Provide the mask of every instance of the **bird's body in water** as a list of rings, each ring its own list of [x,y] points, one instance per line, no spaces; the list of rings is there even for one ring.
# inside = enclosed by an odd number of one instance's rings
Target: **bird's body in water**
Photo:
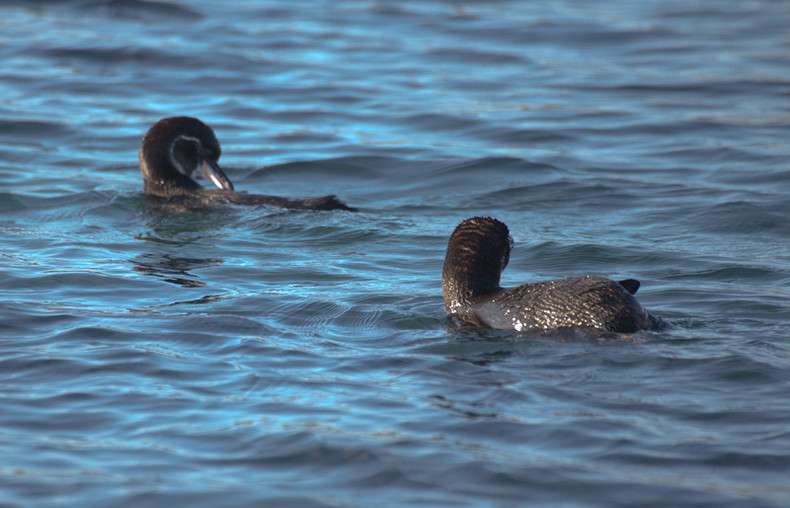
[[[463,324],[533,333],[578,329],[596,330],[604,332],[631,333],[659,325],[659,320],[649,314],[633,296],[639,288],[639,282],[630,278],[619,282],[598,276],[580,276],[526,284],[512,288],[500,288],[500,277],[509,260],[512,243],[507,226],[496,219],[479,217],[464,220],[454,231],[449,241],[443,269],[442,283],[446,312]]]
[[[237,192],[218,164],[221,149],[213,130],[198,119],[184,116],[163,118],[152,126],[143,138],[138,157],[144,183],[143,192],[164,200],[171,205],[187,209],[203,209],[224,204],[261,205],[285,208],[319,210],[356,210],[341,202],[333,195],[304,199],[294,199],[277,196],[252,194]],[[215,185],[218,189],[205,189],[194,179],[200,175]]]

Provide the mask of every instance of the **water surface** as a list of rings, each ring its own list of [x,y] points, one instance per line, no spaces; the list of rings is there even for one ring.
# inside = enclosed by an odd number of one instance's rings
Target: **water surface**
[[[0,3],[0,58],[0,409],[0,504],[91,506],[312,506],[661,505],[782,506],[790,502],[790,343],[790,201],[790,4],[781,1],[721,2],[481,2],[175,2],[88,0],[44,2]],[[591,273],[642,281],[639,300],[669,323],[668,329],[637,334],[631,341],[529,337],[498,331],[456,331],[445,320],[439,276],[447,240],[455,224],[472,215],[492,215],[508,223],[516,244],[503,284]],[[209,213],[159,214],[146,201],[136,160],[140,138],[155,120],[177,113],[197,116],[213,127],[223,147],[222,165],[239,190],[302,197],[335,193],[359,213],[233,207]]]

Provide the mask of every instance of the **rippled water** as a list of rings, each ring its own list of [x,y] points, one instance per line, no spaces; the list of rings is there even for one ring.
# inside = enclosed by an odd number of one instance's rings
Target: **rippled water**
[[[521,504],[781,506],[790,503],[790,342],[790,137],[790,3],[779,1],[518,2],[514,1],[158,2],[139,0],[29,1],[0,3],[0,231],[0,506],[344,506],[399,505],[464,506]],[[503,284],[588,273],[641,280],[640,301],[671,326],[620,342],[452,330],[445,319],[439,279],[447,238],[458,221],[476,214],[497,216],[509,225],[516,244]],[[141,137],[154,120],[176,114],[196,115],[214,128],[223,147],[222,165],[239,190],[303,197],[334,193],[361,212],[313,212],[237,207],[206,213],[163,214],[148,208],[135,158]]]

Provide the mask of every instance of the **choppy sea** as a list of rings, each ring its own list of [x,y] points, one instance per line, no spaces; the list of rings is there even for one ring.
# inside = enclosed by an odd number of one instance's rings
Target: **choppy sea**
[[[20,0],[0,3],[0,505],[5,506],[596,506],[788,506],[790,499],[790,3],[781,0],[559,1],[282,1]],[[637,333],[628,341],[521,336],[509,332],[457,330],[445,319],[440,279],[446,241],[456,224],[473,215],[492,215],[507,223],[516,242],[503,285],[583,273],[641,280],[641,303],[668,323],[667,329]],[[204,212],[164,214],[151,210],[142,188],[136,155],[142,135],[158,118],[194,115],[213,127],[223,148],[221,163],[238,190],[295,197],[335,194],[360,212],[314,212],[235,206]]]

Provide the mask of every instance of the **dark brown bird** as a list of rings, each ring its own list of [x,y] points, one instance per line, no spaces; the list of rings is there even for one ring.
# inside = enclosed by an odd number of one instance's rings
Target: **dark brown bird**
[[[443,294],[447,313],[462,323],[476,326],[515,330],[519,332],[549,332],[567,329],[589,329],[609,332],[630,333],[649,328],[658,323],[657,318],[652,317],[633,296],[640,286],[638,281],[629,279],[618,282],[600,276],[579,276],[526,284],[512,288],[500,288],[500,275],[508,264],[512,243],[507,226],[494,218],[475,217],[463,221],[452,233],[448,244],[442,275]]]
[[[246,205],[266,205],[285,208],[321,210],[356,210],[339,201],[334,195],[305,199],[293,199],[276,196],[250,194],[235,191],[234,186],[217,163],[222,150],[212,129],[201,121],[193,117],[180,116],[161,119],[150,128],[142,140],[138,158],[144,183],[144,193],[163,198],[186,208],[200,208],[227,203]],[[219,190],[205,190],[195,179],[201,176],[213,183]]]

